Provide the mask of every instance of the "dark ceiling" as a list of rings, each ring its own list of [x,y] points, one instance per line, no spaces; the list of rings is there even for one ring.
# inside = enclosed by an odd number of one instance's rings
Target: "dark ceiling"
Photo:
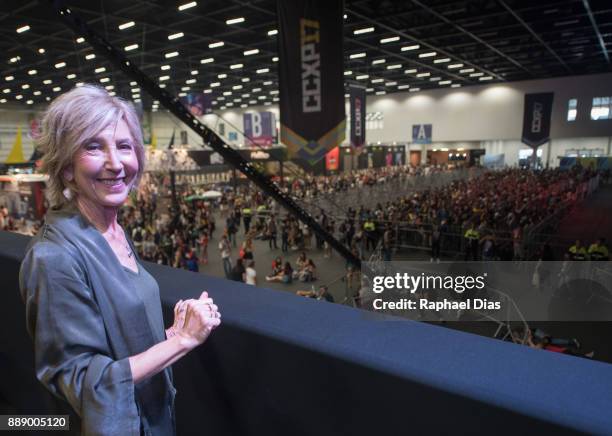
[[[346,0],[344,26],[345,76],[347,82],[356,81],[366,85],[371,93],[390,93],[400,91],[465,86],[487,83],[606,72],[612,70],[608,51],[612,45],[612,0],[493,0],[471,1],[415,0],[396,1]],[[189,0],[93,0],[66,2],[69,7],[118,48],[139,45],[125,54],[148,75],[164,84],[167,90],[176,94],[213,89],[218,96],[217,107],[269,104],[278,98],[277,55],[277,36],[267,33],[277,28],[275,0],[198,0],[196,6],[179,10]],[[0,8],[0,103],[35,104],[42,103],[79,82],[100,82],[114,92],[128,98],[141,99],[145,107],[151,107],[152,101],[145,95],[141,95],[125,76],[99,55],[92,59],[86,57],[94,52],[87,42],[77,42],[76,35],[57,19],[48,1],[1,0]],[[225,21],[243,17],[243,22],[228,25]],[[134,21],[132,26],[121,30],[118,26]],[[178,52],[177,57],[165,58],[171,52]],[[184,34],[172,40],[169,35]],[[209,46],[222,41],[222,47]],[[18,32],[26,24],[30,29]],[[250,50],[259,50],[254,54],[245,54]],[[209,63],[201,63],[206,59],[215,59]],[[242,63],[242,68],[229,68]]]

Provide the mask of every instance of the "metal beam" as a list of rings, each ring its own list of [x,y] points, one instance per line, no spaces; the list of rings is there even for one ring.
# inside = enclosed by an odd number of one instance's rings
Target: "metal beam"
[[[569,73],[573,73],[569,67],[559,56],[539,35],[513,10],[506,4],[504,0],[498,0],[498,3],[510,14],[539,42],[559,61]]]
[[[458,60],[457,61],[478,69],[500,80],[506,81],[505,78],[493,72],[460,58],[455,54],[448,53],[444,50],[427,43],[420,39],[403,31],[393,28],[373,19],[359,13],[353,10],[346,9],[347,12],[360,19],[368,22],[393,33],[416,42],[432,50],[440,53],[447,57],[451,57]],[[407,58],[405,58],[413,63],[418,63]],[[376,47],[377,50],[383,51],[380,47]],[[355,40],[353,41],[363,44],[361,41]]]
[[[499,50],[477,36],[468,30],[448,19],[441,14],[424,4],[418,0],[410,0],[415,4],[438,18],[447,24],[453,26],[461,32],[477,41],[482,44],[486,47],[525,71],[531,75],[533,75],[533,73],[516,60],[505,54]]]
[[[590,5],[588,0],[583,0],[583,4],[587,12],[590,21],[592,25],[600,45],[602,51],[607,63],[610,64],[610,60],[606,46],[602,36],[599,30],[599,28],[596,22],[593,14],[591,10]]]
[[[354,264],[357,268],[361,268],[361,260],[328,232],[307,212],[303,209],[290,197],[281,191],[280,187],[262,173],[251,163],[245,160],[240,153],[232,148],[212,130],[199,121],[177,98],[161,88],[147,76],[130,60],[126,57],[122,51],[117,49],[101,36],[92,30],[86,22],[65,6],[63,0],[48,0],[48,2],[66,25],[79,35],[83,36],[96,52],[104,56],[131,79],[137,82],[140,87],[147,91],[152,98],[157,100],[176,117],[201,137],[204,142],[223,157],[225,161],[229,163],[240,171],[252,182],[275,200],[289,212],[309,227],[347,260]]]

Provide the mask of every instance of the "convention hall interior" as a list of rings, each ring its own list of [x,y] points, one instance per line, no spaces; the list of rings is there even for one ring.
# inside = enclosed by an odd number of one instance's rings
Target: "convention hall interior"
[[[173,365],[177,434],[261,435],[462,434],[612,434],[612,241],[612,2],[603,0],[164,0],[2,0],[0,7],[0,269],[4,302],[0,306],[0,415],[68,415],[71,434],[80,434],[80,417],[59,394],[53,395],[38,381],[33,343],[25,325],[30,321],[20,291],[20,268],[32,238],[45,232],[53,177],[44,172],[43,119],[50,104],[70,90],[91,86],[128,102],[139,118],[144,157],[142,175],[117,213],[136,258],[158,283],[165,327],[172,325],[176,302],[209,292],[224,319],[205,344]],[[444,309],[395,310],[380,306],[381,298],[443,300],[432,291],[375,290],[376,277],[395,273],[477,275],[490,278],[478,297],[484,307],[457,306],[470,292],[448,291]],[[70,312],[55,315],[60,326]]]

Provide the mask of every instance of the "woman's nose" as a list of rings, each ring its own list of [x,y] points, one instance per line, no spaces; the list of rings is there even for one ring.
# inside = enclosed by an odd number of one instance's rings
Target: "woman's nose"
[[[122,163],[120,159],[116,147],[109,147],[106,156],[106,168],[113,171],[120,171],[122,168]]]

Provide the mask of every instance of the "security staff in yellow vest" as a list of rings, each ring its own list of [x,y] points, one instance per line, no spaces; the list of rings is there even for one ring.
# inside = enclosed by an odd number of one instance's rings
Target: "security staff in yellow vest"
[[[581,241],[580,240],[576,240],[575,244],[570,247],[568,251],[569,256],[571,260],[578,261],[582,261],[587,259],[587,252],[586,248],[581,245]]]
[[[470,223],[469,227],[464,234],[464,238],[466,239],[466,247],[465,260],[478,260],[478,252],[480,237],[479,231],[475,229],[474,223]]]
[[[246,207],[242,209],[243,221],[245,233],[246,235],[249,231],[250,225],[253,213],[251,208],[247,205]]]
[[[371,218],[367,218],[363,225],[364,230],[366,239],[366,250],[372,249],[376,248],[377,237],[376,232],[376,226],[375,222]]]
[[[598,240],[589,246],[588,253],[590,260],[598,261],[602,261],[609,260],[609,252],[606,246],[603,238],[599,238]]]

